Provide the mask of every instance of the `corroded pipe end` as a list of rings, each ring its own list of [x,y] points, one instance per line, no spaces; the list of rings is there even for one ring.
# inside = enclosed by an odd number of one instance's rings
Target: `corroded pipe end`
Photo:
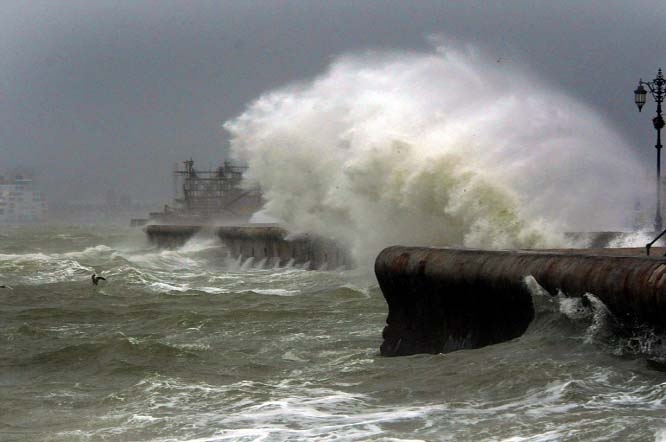
[[[530,293],[521,278],[512,279],[483,277],[482,270],[484,259],[470,260],[465,257],[437,253],[436,249],[396,247],[383,250],[376,260],[375,270],[380,287],[388,304],[389,312],[380,350],[383,356],[399,356],[420,353],[443,353],[461,349],[477,348],[515,338],[523,334],[534,317],[534,310]]]

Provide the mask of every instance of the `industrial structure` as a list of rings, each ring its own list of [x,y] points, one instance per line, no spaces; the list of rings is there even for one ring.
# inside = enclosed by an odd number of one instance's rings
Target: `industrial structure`
[[[194,160],[190,159],[183,162],[185,168],[174,170],[174,187],[181,190],[180,195],[176,195],[173,205],[165,205],[163,211],[150,213],[149,220],[132,220],[132,225],[142,225],[148,222],[179,224],[205,224],[225,222],[243,223],[249,220],[253,213],[260,209],[262,204],[262,195],[258,186],[251,183],[244,179],[244,173],[248,167],[235,165],[228,161],[224,161],[222,166],[212,170],[199,170],[194,168]]]

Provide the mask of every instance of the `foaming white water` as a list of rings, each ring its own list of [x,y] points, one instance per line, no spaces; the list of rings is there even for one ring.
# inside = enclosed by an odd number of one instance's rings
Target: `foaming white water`
[[[158,270],[172,270],[195,269],[200,266],[200,261],[176,250],[160,250],[147,253],[118,255],[131,262],[142,266],[146,268],[150,268]]]
[[[560,418],[581,409],[581,399],[589,411],[599,413],[606,409],[609,403],[650,414],[663,408],[663,385],[647,385],[636,388],[618,387],[612,370],[599,373],[591,373],[578,380],[561,379],[529,389],[493,405],[480,401],[415,401],[408,405],[382,404],[366,394],[350,392],[343,386],[323,386],[296,378],[263,381],[243,380],[224,385],[201,382],[189,383],[185,380],[156,375],[145,379],[125,390],[113,399],[118,403],[106,420],[114,424],[89,432],[90,439],[98,439],[111,434],[135,434],[140,431],[148,431],[158,421],[171,435],[150,440],[224,441],[229,440],[470,440],[537,441],[585,439],[589,432],[590,422],[584,419]],[[612,434],[636,423],[619,416],[599,416],[598,420],[607,428],[589,440],[613,440]],[[209,351],[211,347],[203,343],[184,347],[194,351]],[[477,430],[492,426],[495,437],[480,436]],[[582,394],[595,386],[602,394],[589,396]],[[292,353],[289,360],[298,363],[305,361]],[[402,439],[411,433],[418,438]],[[544,419],[550,423],[547,429],[543,428]],[[520,422],[519,427],[506,421]],[[646,405],[645,398],[655,398]]]
[[[260,183],[267,201],[264,213],[282,220],[289,229],[336,237],[350,244],[357,258],[374,257],[377,250],[389,244],[432,245],[459,245],[490,248],[556,246],[565,241],[554,231],[607,229],[625,225],[646,174],[623,142],[595,112],[575,100],[544,85],[520,69],[477,54],[440,49],[431,53],[370,53],[339,57],[323,75],[307,83],[290,86],[261,96],[240,116],[224,125],[232,136],[232,152],[250,165],[250,175]]]
[[[624,323],[613,314],[602,300],[593,294],[587,293],[579,297],[570,297],[561,291],[552,297],[531,275],[523,279],[531,295],[537,316],[545,316],[557,313],[571,321],[585,327],[582,335],[583,341],[587,344],[601,345],[611,353],[619,356],[624,355],[647,357],[654,365],[663,366],[666,362],[666,335],[646,325],[637,327],[630,324]],[[539,327],[537,319],[530,327]],[[659,402],[663,403],[662,397]]]
[[[267,260],[266,258],[262,258],[257,264],[255,264],[254,268],[257,269],[264,269],[264,268],[266,264]]]
[[[184,253],[191,253],[198,252],[210,249],[218,249],[224,247],[218,237],[200,235],[196,235],[185,243],[180,249],[179,247],[179,252]]]
[[[292,296],[300,294],[300,290],[275,289],[254,289],[253,292],[259,294],[267,295],[282,296]]]
[[[78,258],[84,258],[95,257],[110,253],[114,251],[114,249],[105,245],[102,244],[91,247],[87,247],[82,251],[75,251],[62,254],[67,257]]]
[[[254,261],[254,257],[250,257],[246,259],[241,266],[241,270],[244,271],[249,269],[252,268]]]
[[[190,437],[183,435],[177,439],[191,441],[260,440],[340,440],[340,435],[344,434],[344,440],[366,440],[370,437],[380,437],[383,433],[382,424],[415,419],[421,426],[427,426],[427,419],[430,415],[443,412],[447,407],[443,405],[427,405],[389,409],[372,407],[367,396],[330,388],[319,388],[296,381],[286,380],[266,384],[252,381],[243,381],[228,385],[188,384],[178,379],[152,377],[132,387],[130,392],[143,400],[136,404],[121,405],[110,418],[119,426],[119,432],[148,427],[158,421],[164,425],[177,428],[183,425],[196,428],[217,428],[214,433],[201,437]],[[109,434],[109,428],[88,434],[97,438]],[[168,412],[178,409],[178,414],[173,416]],[[264,395],[267,389],[271,390],[270,398]]]
[[[588,292],[581,297],[568,297],[562,293],[558,293],[554,300],[559,304],[559,312],[568,318],[574,321],[584,321],[589,324],[585,332],[585,342],[589,343],[602,342],[607,342],[614,339],[617,324],[616,319],[600,298]]]
[[[658,430],[657,431],[655,435],[655,442],[666,442],[666,427]]]
[[[645,247],[645,245],[653,240],[655,236],[654,233],[646,231],[638,231],[630,234],[624,235],[611,241],[607,246],[613,248],[634,247]],[[654,246],[658,246],[661,244],[657,244]]]
[[[0,254],[0,279],[4,283],[32,285],[54,283],[89,277],[92,268],[81,263],[66,254],[56,254],[50,255],[42,253],[30,253],[28,254]]]

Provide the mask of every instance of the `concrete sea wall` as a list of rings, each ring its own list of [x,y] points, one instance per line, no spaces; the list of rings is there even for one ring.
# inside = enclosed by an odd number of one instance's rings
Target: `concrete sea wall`
[[[334,269],[344,267],[351,267],[352,262],[346,249],[331,239],[318,237],[310,235],[293,235],[283,228],[276,225],[216,226],[155,225],[149,225],[144,228],[149,240],[161,247],[175,248],[183,245],[197,234],[204,234],[217,236],[233,258],[244,260],[252,257],[257,262],[265,259],[268,266],[284,266],[291,262],[313,269]]]
[[[561,291],[570,297],[591,293],[599,297],[619,320],[629,325],[646,324],[658,330],[666,329],[666,261],[663,257],[663,249],[656,249],[653,257],[646,257],[644,249],[610,249],[543,251],[496,251],[394,246],[383,250],[376,259],[375,272],[389,309],[381,352],[385,356],[446,352],[464,348],[475,348],[516,338],[524,333],[534,316],[531,294],[524,280],[530,275],[552,295]]]

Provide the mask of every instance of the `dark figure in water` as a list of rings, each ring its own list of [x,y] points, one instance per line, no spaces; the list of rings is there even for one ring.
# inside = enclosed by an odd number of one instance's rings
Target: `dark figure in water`
[[[101,280],[106,280],[106,278],[100,276],[96,276],[96,275],[94,272],[92,276],[92,281],[93,285],[98,285],[98,282]]]

